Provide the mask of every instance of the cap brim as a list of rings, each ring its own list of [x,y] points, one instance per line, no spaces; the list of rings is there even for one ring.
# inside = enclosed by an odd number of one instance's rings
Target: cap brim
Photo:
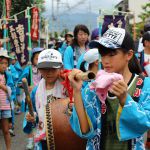
[[[121,48],[121,46],[119,44],[115,43],[112,41],[104,37],[102,37],[98,40],[97,41],[99,44],[99,48],[102,48],[113,49],[111,50]]]
[[[5,57],[3,58],[11,59],[11,57],[4,55],[0,55],[0,57]]]
[[[56,68],[57,69],[62,67],[62,63],[56,62],[41,62],[43,63],[39,63],[37,66],[38,69],[47,68]]]

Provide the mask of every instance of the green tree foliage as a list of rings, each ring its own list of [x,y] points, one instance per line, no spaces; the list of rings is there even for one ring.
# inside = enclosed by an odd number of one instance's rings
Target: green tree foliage
[[[139,16],[141,19],[143,21],[137,24],[136,25],[137,37],[140,37],[140,33],[142,29],[143,31],[144,25],[146,22],[149,17],[150,19],[150,3],[148,3],[142,7],[143,11]]]
[[[44,0],[12,0],[11,14],[10,12],[11,16],[24,10],[28,7],[30,7],[34,5],[35,4],[37,4],[39,8],[40,8],[43,13],[44,9]],[[0,17],[3,13],[4,14],[5,9],[3,9],[3,4],[4,0],[0,0]],[[20,18],[25,14],[23,14],[21,15],[17,16]],[[5,6],[4,8],[6,8]]]
[[[145,22],[147,18],[148,19],[150,16],[150,3],[148,3],[142,7],[143,11],[139,16],[141,18],[143,22]]]

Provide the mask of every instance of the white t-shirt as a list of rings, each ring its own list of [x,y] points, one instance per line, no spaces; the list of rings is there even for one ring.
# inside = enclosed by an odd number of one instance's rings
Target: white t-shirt
[[[150,62],[150,54],[144,54],[144,62]]]
[[[142,38],[139,39],[138,52],[139,52],[143,51],[144,47],[143,48]]]

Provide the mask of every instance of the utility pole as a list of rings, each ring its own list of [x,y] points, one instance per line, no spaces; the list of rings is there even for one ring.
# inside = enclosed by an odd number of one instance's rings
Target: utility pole
[[[51,26],[52,32],[51,30],[52,33],[52,37],[54,32],[53,29],[54,21],[53,23],[54,19],[54,0],[52,0],[52,6],[51,4],[52,8],[52,13]]]
[[[91,32],[91,20],[92,22],[91,15],[91,2],[89,0],[89,29]]]
[[[60,0],[57,0],[57,22],[58,32],[58,36],[60,33],[60,23],[59,12],[59,8]]]

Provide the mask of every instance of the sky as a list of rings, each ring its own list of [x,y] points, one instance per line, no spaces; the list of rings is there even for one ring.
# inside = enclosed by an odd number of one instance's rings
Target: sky
[[[54,14],[57,14],[57,8],[56,10],[57,6],[57,1],[59,1],[59,5],[58,10],[59,14],[65,13],[67,12],[68,14],[68,8],[70,8],[72,9],[69,9],[69,13],[75,13],[79,12],[80,13],[89,12],[93,12],[97,14],[99,13],[99,9],[107,10],[107,9],[109,10],[113,8],[117,3],[121,1],[122,0],[53,0],[54,4]],[[52,0],[46,0],[46,8],[47,12],[52,13]]]

